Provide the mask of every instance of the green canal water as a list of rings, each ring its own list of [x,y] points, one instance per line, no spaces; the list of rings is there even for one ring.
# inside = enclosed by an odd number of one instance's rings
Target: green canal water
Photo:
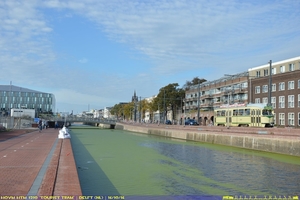
[[[83,128],[72,128],[71,141],[83,195],[137,195],[141,196],[150,195],[274,195],[300,195],[300,159],[296,157],[275,154],[194,142],[177,140],[129,132],[120,130]]]

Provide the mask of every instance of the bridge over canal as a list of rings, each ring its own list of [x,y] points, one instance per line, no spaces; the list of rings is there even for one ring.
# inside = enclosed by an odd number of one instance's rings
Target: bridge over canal
[[[102,119],[85,117],[69,116],[67,117],[55,117],[51,118],[51,121],[55,122],[56,120],[59,124],[63,124],[70,125],[73,123],[82,123],[86,125],[98,126],[103,127],[110,128],[114,128],[116,124],[116,120],[106,119]]]

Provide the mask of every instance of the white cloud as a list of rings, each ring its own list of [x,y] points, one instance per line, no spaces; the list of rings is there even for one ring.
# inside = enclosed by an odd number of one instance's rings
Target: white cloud
[[[272,4],[262,2],[258,2],[222,1],[224,2],[190,1],[181,0],[175,1],[153,1],[149,2],[139,1],[88,1],[84,2],[71,0],[73,1],[67,1],[56,2],[54,7],[68,8],[87,17],[101,26],[112,39],[132,45],[135,49],[147,55],[154,60],[157,66],[154,70],[158,73],[169,73],[181,71],[186,67],[193,69],[199,68],[199,63],[204,67],[211,65],[209,60],[216,60],[221,63],[225,57],[238,51],[240,55],[246,56],[251,51],[260,51],[264,54],[268,53],[267,45],[274,45],[274,37],[278,39],[275,43],[284,43],[286,38],[283,36],[298,33],[297,22],[294,15],[299,19],[299,14],[295,13],[287,13],[284,11],[300,5],[295,1],[290,1],[288,5],[281,2],[272,2]],[[212,67],[218,67],[213,64]]]
[[[141,95],[152,95],[168,80],[169,75],[186,76],[186,81],[196,76],[212,80],[229,71],[238,73],[252,67],[254,63],[263,64],[270,59],[286,59],[290,57],[297,56],[300,31],[300,15],[299,11],[300,5],[298,0],[285,2],[279,1],[244,1],[232,0],[224,1],[178,0],[170,1],[164,0],[150,1],[128,0],[50,0],[41,2],[37,0],[25,1],[5,0],[0,2],[0,58],[1,68],[5,81],[13,78],[28,84],[43,84],[50,88],[64,88],[64,90],[56,90],[57,99],[66,103],[72,98],[77,98],[74,103],[83,104],[85,100],[85,95],[98,101],[109,102],[129,99],[124,92],[136,89],[141,91]],[[92,59],[87,55],[79,54],[83,57],[68,55],[75,63],[62,65],[56,64],[62,59],[63,55],[58,55],[52,43],[52,34],[57,34],[53,24],[56,16],[47,14],[56,11],[60,12],[61,16],[71,19],[75,16],[82,16],[91,21],[114,42],[122,43],[132,49],[129,56],[135,59],[134,51],[146,56],[152,68],[141,70],[133,74],[122,73],[109,66],[109,70],[91,69],[88,65],[92,64]],[[84,69],[80,64],[88,63]],[[107,97],[107,99],[99,98],[98,95]]]
[[[88,59],[84,58],[80,59],[79,62],[83,64],[88,62]]]

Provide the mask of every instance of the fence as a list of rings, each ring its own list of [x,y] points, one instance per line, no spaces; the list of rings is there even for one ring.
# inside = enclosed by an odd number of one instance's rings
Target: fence
[[[7,129],[21,129],[28,128],[32,127],[33,122],[34,124],[34,119],[30,119],[26,118],[27,119],[22,118],[6,117],[0,117],[0,127],[5,127]]]

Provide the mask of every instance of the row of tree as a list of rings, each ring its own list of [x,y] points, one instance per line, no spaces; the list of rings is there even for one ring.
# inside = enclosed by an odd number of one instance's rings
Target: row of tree
[[[119,119],[124,119],[133,120],[133,117],[136,110],[141,115],[140,118],[143,119],[145,118],[145,113],[148,112],[152,114],[152,117],[154,112],[159,111],[164,117],[163,121],[167,120],[167,112],[172,110],[173,118],[174,120],[178,111],[182,111],[183,106],[182,104],[185,96],[185,92],[191,88],[191,86],[195,85],[200,84],[206,81],[205,79],[200,79],[196,76],[192,81],[188,81],[184,84],[183,88],[179,88],[179,84],[177,83],[168,84],[167,86],[160,88],[159,92],[156,97],[151,100],[153,101],[148,101],[145,99],[141,100],[137,103],[135,102],[125,103],[121,103],[114,105],[110,112],[114,115]]]

